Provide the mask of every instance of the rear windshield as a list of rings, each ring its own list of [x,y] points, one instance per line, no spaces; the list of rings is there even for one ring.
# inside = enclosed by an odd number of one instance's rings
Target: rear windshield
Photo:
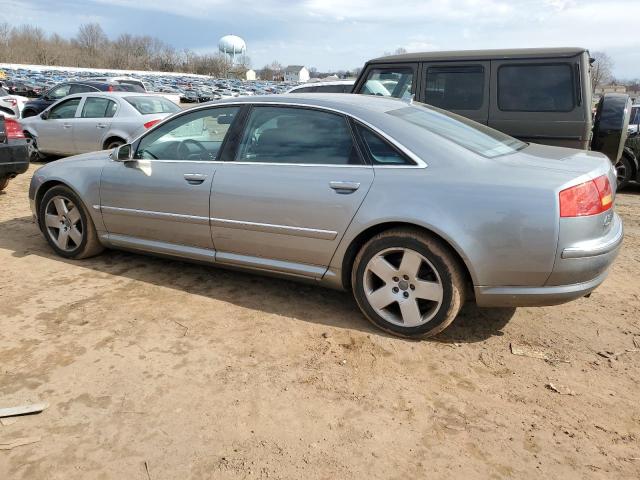
[[[445,138],[465,148],[488,158],[492,158],[513,153],[525,147],[527,144],[496,130],[490,128],[461,116],[419,103],[415,101],[412,105],[387,112],[387,113]]]
[[[118,91],[122,91],[140,93],[146,93],[146,92],[142,86],[133,84],[125,83],[117,83],[114,88],[114,90]]]
[[[125,100],[135,108],[140,113],[144,115],[151,114],[172,113],[180,111],[180,107],[163,97],[151,96],[140,97],[126,97]]]
[[[134,87],[130,90],[126,90],[128,91],[141,92],[139,93],[146,92],[146,91],[142,82],[134,80],[120,80],[117,82],[121,85],[129,87]]]

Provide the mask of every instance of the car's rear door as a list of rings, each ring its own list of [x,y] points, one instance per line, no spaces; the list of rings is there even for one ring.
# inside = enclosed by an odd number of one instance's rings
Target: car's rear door
[[[483,124],[488,124],[490,73],[490,61],[455,61],[453,62],[427,62],[422,64],[421,87],[420,98],[423,102],[466,117]]]
[[[123,247],[139,247],[160,253],[171,253],[213,260],[213,247],[209,222],[209,199],[212,181],[218,164],[217,160],[221,145],[239,109],[234,106],[218,106],[188,112],[178,116],[150,131],[131,147],[136,152],[132,161],[111,161],[103,168],[100,190],[101,212],[111,243]]]
[[[365,163],[353,139],[351,128],[343,115],[323,110],[280,105],[256,105],[248,111],[244,129],[234,137],[225,150],[225,161],[217,171],[213,183],[210,208],[213,240],[216,247],[216,262],[316,278],[323,275],[340,240],[366,195],[374,179],[373,168]]]
[[[46,111],[45,118],[40,117],[37,121],[37,143],[38,149],[45,153],[66,154],[73,154],[75,151],[73,140],[73,134],[74,120],[78,111],[82,98],[79,96],[68,98],[54,105]]]
[[[118,112],[119,108],[119,99],[115,98],[107,98],[106,96],[88,95],[85,98],[83,103],[80,108],[80,115],[74,121],[73,135],[75,151],[79,153],[101,150],[105,139],[105,135]]]

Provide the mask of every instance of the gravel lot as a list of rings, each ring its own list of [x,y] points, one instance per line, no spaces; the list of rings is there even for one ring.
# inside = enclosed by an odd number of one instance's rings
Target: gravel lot
[[[373,329],[358,311],[350,295],[273,279],[113,251],[85,261],[66,261],[54,255],[31,220],[26,190],[35,167],[12,182],[0,201],[0,408],[45,400],[51,406],[42,413],[0,424],[0,479],[237,479],[488,478],[639,479],[640,467],[640,187],[618,196],[617,207],[625,221],[626,239],[609,279],[590,297],[560,307],[483,310],[467,306],[458,320],[438,339],[416,342],[393,338]],[[39,441],[5,451],[1,447],[22,437]],[[528,356],[513,355],[520,347]]]

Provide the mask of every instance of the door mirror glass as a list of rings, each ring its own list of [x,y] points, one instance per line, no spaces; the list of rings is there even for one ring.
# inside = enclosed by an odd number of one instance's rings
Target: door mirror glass
[[[130,144],[125,144],[116,148],[113,156],[115,160],[119,161],[124,162],[128,161],[132,159],[132,149]]]

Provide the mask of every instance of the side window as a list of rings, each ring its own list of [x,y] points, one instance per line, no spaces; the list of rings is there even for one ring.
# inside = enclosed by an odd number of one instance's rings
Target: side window
[[[358,131],[365,145],[366,150],[371,162],[375,165],[415,165],[415,163],[402,154],[393,146],[380,136],[361,124],[357,124]]]
[[[359,165],[363,163],[354,144],[350,128],[345,117],[332,113],[310,109],[286,107],[255,107],[251,110],[235,161],[267,163],[353,165]]]
[[[367,78],[359,93],[369,95],[386,96],[390,96],[398,98],[409,98],[411,95],[411,91],[413,80],[413,70],[410,68],[375,68],[368,71]]]
[[[476,66],[438,67],[428,67],[426,77],[426,103],[447,110],[476,110],[482,108],[484,89],[484,66]]]
[[[58,87],[55,87],[47,93],[47,97],[50,99],[54,100],[58,100],[63,98],[68,95],[69,95],[71,85],[67,84],[66,85],[62,85]]]
[[[70,87],[69,94],[83,93],[88,92],[94,92],[98,90],[94,88],[87,85],[79,84],[72,84]]]
[[[118,105],[113,101],[105,98],[91,97],[87,97],[82,110],[81,118],[109,118],[114,116]]]
[[[198,111],[180,116],[153,130],[141,139],[135,154],[135,159],[196,160],[216,160],[222,144],[240,107],[217,107]]]
[[[48,119],[65,119],[74,118],[79,104],[81,99],[79,98],[72,98],[57,105],[50,110],[49,114]]]
[[[538,64],[503,65],[498,70],[498,108],[503,111],[541,112],[568,112],[574,109],[574,92],[573,71],[570,64],[556,64],[550,65]]]

